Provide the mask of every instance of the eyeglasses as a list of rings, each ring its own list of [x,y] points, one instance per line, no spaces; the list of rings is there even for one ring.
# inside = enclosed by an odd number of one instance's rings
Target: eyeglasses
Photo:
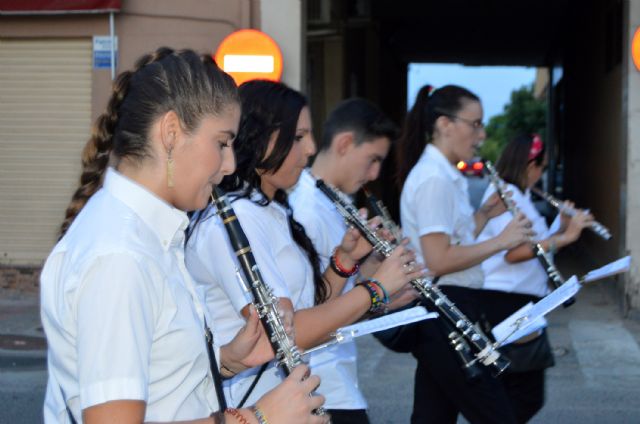
[[[482,130],[486,127],[485,126],[481,119],[475,120],[471,120],[454,115],[450,114],[446,114],[444,113],[442,114],[452,119],[461,121],[467,124],[472,127],[473,130],[477,132]]]

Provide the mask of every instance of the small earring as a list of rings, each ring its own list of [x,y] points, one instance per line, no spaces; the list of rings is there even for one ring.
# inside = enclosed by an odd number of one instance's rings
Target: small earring
[[[168,152],[167,165],[167,185],[170,189],[174,187],[174,161],[172,157],[172,150],[171,148]]]

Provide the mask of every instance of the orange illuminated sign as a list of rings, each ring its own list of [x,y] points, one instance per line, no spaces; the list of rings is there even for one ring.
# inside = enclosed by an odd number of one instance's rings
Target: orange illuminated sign
[[[273,39],[264,33],[253,29],[244,29],[232,33],[223,40],[214,56],[216,63],[226,72],[231,75],[238,86],[246,81],[254,79],[265,79],[279,82],[282,72],[282,54],[280,48]]]
[[[640,27],[636,29],[636,30],[632,40],[632,46],[631,48],[633,61],[636,67],[636,69],[640,71]]]

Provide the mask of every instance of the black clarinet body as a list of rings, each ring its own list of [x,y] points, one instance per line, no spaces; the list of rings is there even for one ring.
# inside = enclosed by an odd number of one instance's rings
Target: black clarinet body
[[[470,368],[478,363],[493,367],[493,375],[499,375],[509,366],[510,361],[502,356],[490,339],[459,310],[456,306],[430,279],[423,277],[411,281],[410,284],[421,294],[422,298],[435,307],[447,326],[452,329],[447,336],[450,343],[463,362],[463,368]],[[356,208],[347,200],[343,198],[343,194],[332,188],[321,180],[317,180],[316,185],[335,205],[339,212],[347,222],[361,233],[379,254],[388,257],[397,246],[397,241],[392,243],[380,237],[368,227],[367,223],[359,214]],[[465,373],[474,373],[473,369],[468,370],[464,369]],[[469,350],[471,345],[474,351]]]
[[[264,327],[275,354],[276,359],[284,374],[288,376],[293,369],[304,362],[297,347],[287,334],[278,309],[277,300],[270,289],[263,280],[250,247],[247,237],[242,229],[235,213],[222,191],[215,187],[212,197],[217,208],[217,212],[221,218],[234,251],[240,263],[244,276],[243,282],[252,295],[254,300],[253,304]]]
[[[449,319],[444,319],[439,321],[441,326],[439,329],[443,332],[446,339],[453,349],[461,365],[463,372],[468,380],[473,380],[477,378],[481,375],[481,371],[476,365],[475,357],[464,337],[460,334]],[[375,195],[365,188],[363,190],[368,204],[374,215],[382,218],[382,225],[392,236],[394,241],[399,241],[402,237],[402,231],[392,218],[388,210],[384,205]],[[438,309],[435,304],[429,296],[421,292],[423,299],[431,309]]]

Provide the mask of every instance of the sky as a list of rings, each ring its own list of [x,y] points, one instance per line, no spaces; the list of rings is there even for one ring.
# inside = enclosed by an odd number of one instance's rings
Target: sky
[[[413,63],[409,65],[408,80],[408,108],[412,106],[418,91],[424,84],[429,84],[437,88],[444,85],[453,84],[462,86],[472,91],[481,98],[484,110],[484,123],[488,122],[490,117],[502,113],[504,105],[509,101],[511,91],[534,82],[536,68],[494,66],[486,66],[476,67],[451,64],[431,64]]]

